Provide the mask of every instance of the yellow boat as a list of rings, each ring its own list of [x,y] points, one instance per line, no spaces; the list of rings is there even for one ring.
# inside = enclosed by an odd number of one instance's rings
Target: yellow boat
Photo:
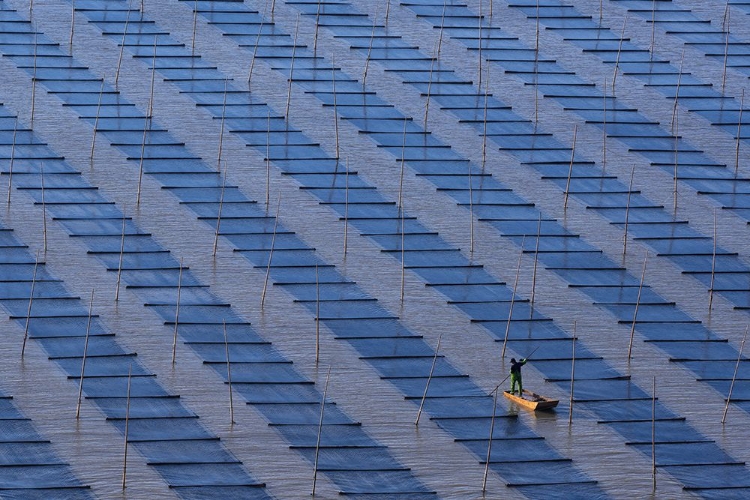
[[[512,394],[508,391],[504,391],[505,397],[517,404],[531,410],[548,410],[558,406],[559,400],[548,398],[527,390],[523,390],[524,397],[514,394]]]

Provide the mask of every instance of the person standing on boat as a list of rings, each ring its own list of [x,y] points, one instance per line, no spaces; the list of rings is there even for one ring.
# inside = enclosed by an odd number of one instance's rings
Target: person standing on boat
[[[511,358],[511,365],[510,372],[511,388],[510,393],[514,395],[516,384],[518,385],[519,393],[520,396],[523,396],[522,378],[521,367],[528,361],[525,359],[521,359],[520,361],[516,361],[515,358]]]

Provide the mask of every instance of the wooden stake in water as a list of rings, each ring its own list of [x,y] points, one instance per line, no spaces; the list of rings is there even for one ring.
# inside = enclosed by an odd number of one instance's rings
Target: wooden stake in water
[[[22,345],[21,358],[23,359],[25,353],[25,349],[28,337],[29,328],[34,295],[35,290],[37,273],[39,264],[39,252],[37,252],[31,283],[31,287],[26,319],[25,323],[24,336]]]
[[[120,46],[120,49],[117,66],[115,77],[115,87],[117,90],[119,80],[119,76],[122,62],[124,49],[126,42],[126,34],[127,36],[131,9],[128,2],[128,7],[124,29]]]
[[[607,82],[605,77],[604,81],[603,104],[603,117],[602,140],[602,169],[606,172],[607,148]]]
[[[373,22],[369,44],[368,51],[363,72],[362,85],[363,89],[366,85],[366,82],[373,45],[374,39],[374,35],[376,28],[376,24],[377,23]],[[377,9],[376,11],[376,19],[377,17]]]
[[[345,195],[344,232],[344,256],[346,256],[348,247],[348,221],[349,199],[349,159],[347,156],[345,175]]]
[[[332,52],[331,56],[332,64],[332,83],[334,120],[335,143],[336,153],[336,157],[337,161],[340,157],[339,134],[337,106],[336,78],[336,71],[334,54]]]
[[[38,32],[35,30],[34,37],[33,67],[32,85],[31,94],[31,109],[30,118],[31,126],[33,127],[35,112],[35,95],[36,91],[37,69],[37,63],[38,41]]]
[[[621,55],[624,36],[628,15],[628,13],[626,13],[623,23],[623,25],[617,53],[613,75],[612,84],[612,94],[614,97],[615,93],[616,80],[618,72],[620,59]]]
[[[130,401],[132,374],[132,362],[129,367],[126,400],[125,430],[124,433],[124,451],[123,464],[122,487],[123,492],[126,487],[127,458],[128,452],[129,423]]]
[[[271,121],[270,108],[268,109],[267,124],[267,130],[266,153],[266,194],[265,198],[266,212],[268,211],[270,203],[270,143],[271,125]]]
[[[652,12],[651,27],[652,27],[651,34],[651,39],[649,53],[650,51],[650,60],[653,60],[653,56],[655,49],[655,28],[656,22],[655,18],[656,6],[656,0],[652,0]]]
[[[14,168],[15,151],[16,141],[18,125],[18,118],[16,115],[14,123],[14,128],[12,140],[11,155],[10,159],[9,172],[8,192],[7,199],[7,204],[10,205],[11,201],[12,186],[13,166]]]
[[[285,117],[286,123],[288,127],[289,121],[289,114],[291,99],[291,95],[292,87],[294,76],[293,77],[294,69],[296,52],[299,27],[299,19],[300,17],[298,13],[296,26],[295,31],[294,42],[292,50],[292,55],[291,60],[289,77],[288,82],[288,92],[286,104]]]
[[[98,99],[97,108],[93,132],[92,142],[90,154],[90,161],[93,164],[94,153],[95,149],[95,143],[98,129],[98,125],[100,114],[103,92],[105,81],[105,79],[103,75]]]
[[[404,123],[402,139],[401,159],[400,168],[399,188],[398,205],[400,207],[402,207],[403,193],[403,184],[405,165],[405,155],[406,139],[407,119],[408,118],[404,117]]]
[[[388,26],[389,15],[390,7],[390,0],[387,0],[386,4],[385,17],[384,22],[386,30]]]
[[[575,153],[577,134],[577,123],[574,127],[573,139],[571,153],[571,157],[564,195],[564,210],[568,209],[567,208],[567,204],[569,195],[570,185],[572,174],[573,167],[574,163]]]
[[[48,248],[47,241],[46,202],[45,192],[44,173],[44,164],[42,163],[40,164],[41,174],[41,194],[42,202],[43,224],[43,247],[45,254]]]
[[[320,294],[319,271],[317,262],[315,267],[316,273],[316,313],[315,317],[316,327],[316,340],[315,349],[316,357],[315,356],[316,365],[319,361],[320,347]]]
[[[489,88],[490,66],[489,64],[487,67],[486,87],[484,97],[483,122],[483,130],[482,137],[483,141],[482,146],[482,164],[481,173],[484,174],[485,170],[486,161],[487,155],[486,156],[487,147],[487,133],[488,111]]]
[[[173,335],[172,358],[172,365],[174,366],[176,359],[176,350],[178,330],[180,309],[181,293],[182,279],[183,273],[183,257],[180,258],[178,280],[177,295],[175,315],[175,322]]]
[[[575,350],[577,337],[576,336],[576,321],[574,321],[573,328],[572,351],[572,355],[571,362],[572,360],[571,371],[570,400],[569,403],[570,410],[569,411],[569,426],[573,425],[572,424],[573,415],[574,395],[575,366]]]
[[[679,150],[678,123],[678,115],[675,115],[674,151],[674,162],[673,185],[673,210],[676,216],[678,201],[678,172]]]
[[[656,450],[655,446],[656,440],[656,426],[655,422],[656,406],[656,378],[654,375],[653,380],[652,410],[652,441],[651,445],[652,449],[652,472],[653,490],[656,491]]]
[[[711,277],[709,291],[709,297],[708,310],[710,315],[712,308],[712,302],[714,293],[715,271],[716,266],[717,244],[717,213],[715,208],[714,210],[714,216],[713,239],[712,266],[711,267]]]
[[[148,132],[150,128],[150,117],[146,116],[144,119],[144,128],[142,138],[140,159],[139,162],[139,171],[137,188],[136,201],[136,207],[140,206],[141,193],[143,174],[143,166],[144,162],[146,141],[148,136]]]
[[[429,387],[434,371],[438,357],[441,342],[442,332],[438,339],[437,345],[428,377],[419,408],[415,422],[415,426],[418,426],[421,415],[427,395]]]
[[[88,314],[88,318],[85,337],[83,354],[82,358],[81,371],[77,401],[76,410],[76,419],[79,419],[82,396],[82,391],[84,382],[85,370],[90,332],[92,317],[92,311],[94,295],[94,290],[92,289]]]
[[[427,127],[429,109],[431,94],[431,88],[433,79],[433,75],[434,65],[437,57],[437,53],[436,56],[432,58],[429,74],[429,78],[427,90],[425,109],[423,123],[423,127],[426,131]],[[436,45],[436,52],[438,50]]]
[[[500,386],[498,385],[494,390],[493,404],[493,408],[491,420],[490,425],[490,431],[488,441],[488,446],[484,472],[483,476],[482,491],[483,495],[486,491],[486,486],[489,468],[493,440],[495,420],[496,416],[497,400]]]
[[[225,192],[228,167],[225,161],[225,167],[220,194],[220,197],[217,215],[217,221],[216,225],[215,236],[213,247],[213,251],[212,256],[215,257],[217,252],[218,242],[220,231],[221,219],[222,215]]]
[[[678,74],[678,78],[673,105],[672,115],[671,122],[671,131],[673,135],[677,135],[676,134],[678,103],[679,94],[681,86],[681,80],[683,72],[684,57],[685,51],[683,48],[681,63],[680,66],[680,70]]]
[[[745,333],[744,333],[739,352],[728,394],[726,401],[724,410],[721,422],[723,424],[725,423],[729,405],[731,401],[732,394],[736,379],[745,343],[748,333],[748,327],[746,327]]]
[[[506,349],[513,312],[520,273],[525,241],[525,235],[524,235],[521,246],[514,283],[509,310],[508,320],[506,327],[501,355],[501,358],[504,358]]]
[[[73,39],[74,35],[75,19],[75,0],[72,0],[71,19],[70,30],[69,45],[72,52]]]
[[[261,309],[263,308],[267,289],[274,250],[275,246],[275,242],[279,217],[280,203],[281,196],[281,192],[279,192],[278,200],[277,205],[276,216],[274,221],[274,225],[272,238],[271,247],[269,254],[267,266],[267,271],[265,276],[264,285],[262,290],[261,303]]]
[[[736,143],[735,150],[735,178],[738,174],[739,164],[740,150],[740,146],[742,134],[742,119],[744,104],[744,94],[745,92],[743,88],[741,94],[741,99],[739,111]]]
[[[723,64],[722,87],[722,95],[725,91],[727,68],[728,56],[729,48],[730,26],[730,12],[729,3],[727,0],[724,17],[723,28],[725,35],[725,42]]]
[[[402,305],[403,305],[405,294],[405,217],[404,210],[403,206],[400,206],[401,237],[401,275],[400,296],[400,300]]]
[[[648,252],[646,252],[644,259],[641,278],[638,290],[637,296],[631,328],[628,351],[627,359],[630,360],[632,356],[631,357],[635,330],[637,319],[638,312],[645,276],[647,264]]]
[[[122,220],[122,226],[120,248],[119,254],[118,269],[116,285],[115,301],[119,301],[119,294],[123,264],[125,242],[126,222],[127,219],[125,214],[125,210],[123,207]]]
[[[467,171],[468,169],[468,175],[469,191],[470,225],[470,254],[473,254],[474,248],[474,241],[473,206],[473,189],[472,170],[472,166],[469,161]]]
[[[542,215],[540,211],[537,229],[536,241],[534,257],[533,273],[532,278],[532,285],[530,301],[530,313],[533,318],[533,314],[535,299],[535,289],[537,274],[539,249],[541,236]]]
[[[539,93],[538,88],[538,71],[540,31],[540,7],[539,0],[536,1],[536,18],[535,41],[534,77],[534,119],[535,129],[538,122],[538,97]]]
[[[223,147],[223,141],[225,125],[227,94],[228,78],[225,78],[221,120],[217,160],[217,171],[221,172],[221,166]]]
[[[227,366],[227,375],[229,390],[230,421],[230,424],[234,424],[233,400],[232,387],[231,369],[230,356],[228,346],[228,338],[227,333],[226,322],[224,319],[223,324],[223,333],[224,339],[226,360]]]
[[[192,41],[191,46],[191,55],[194,56],[195,54],[195,45],[197,29],[198,2],[198,0],[195,0],[194,6],[193,19]]]
[[[151,73],[150,90],[150,94],[148,112],[148,116],[151,120],[153,116],[154,93],[156,66],[157,48],[158,34],[154,34],[154,39],[153,52]]]
[[[633,183],[635,166],[633,166],[631,170],[631,174],[629,184],[627,200],[625,215],[624,232],[623,243],[623,257],[626,253],[627,249],[628,236],[629,222],[629,215],[631,199]]]
[[[315,24],[314,38],[313,51],[313,55],[316,59],[317,55],[317,43],[319,27],[320,10],[321,4],[321,0],[318,0],[316,13]]]
[[[482,72],[483,62],[482,47],[483,37],[482,30],[483,26],[482,24],[483,18],[482,14],[483,0],[480,0],[479,5],[478,28],[478,88],[482,89],[481,88],[482,84]],[[444,4],[445,7],[445,1]]]
[[[329,384],[331,367],[329,366],[326,379],[323,396],[321,402],[319,421],[316,443],[315,451],[314,470],[312,491],[312,495],[314,498],[316,489],[318,466],[320,445],[324,418],[325,403]]]
[[[263,15],[259,26],[252,57],[251,59],[251,63],[248,74],[248,88],[250,88],[251,81],[257,52],[262,31],[264,26],[266,14],[268,6],[268,1],[266,1]]]

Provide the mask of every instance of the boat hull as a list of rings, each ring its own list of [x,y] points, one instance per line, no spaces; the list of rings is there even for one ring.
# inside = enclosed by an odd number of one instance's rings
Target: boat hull
[[[559,402],[559,400],[548,398],[524,389],[523,393],[525,397],[521,397],[504,390],[504,396],[518,405],[528,409],[536,411],[543,410],[549,410],[557,406]]]

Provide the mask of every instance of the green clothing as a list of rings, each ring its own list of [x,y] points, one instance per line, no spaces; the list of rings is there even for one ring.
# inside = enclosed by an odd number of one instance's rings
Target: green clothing
[[[518,385],[519,391],[519,395],[523,394],[521,367],[526,363],[526,359],[522,359],[516,363],[513,359],[510,370],[511,390],[510,389],[511,394],[515,393],[516,384]]]

